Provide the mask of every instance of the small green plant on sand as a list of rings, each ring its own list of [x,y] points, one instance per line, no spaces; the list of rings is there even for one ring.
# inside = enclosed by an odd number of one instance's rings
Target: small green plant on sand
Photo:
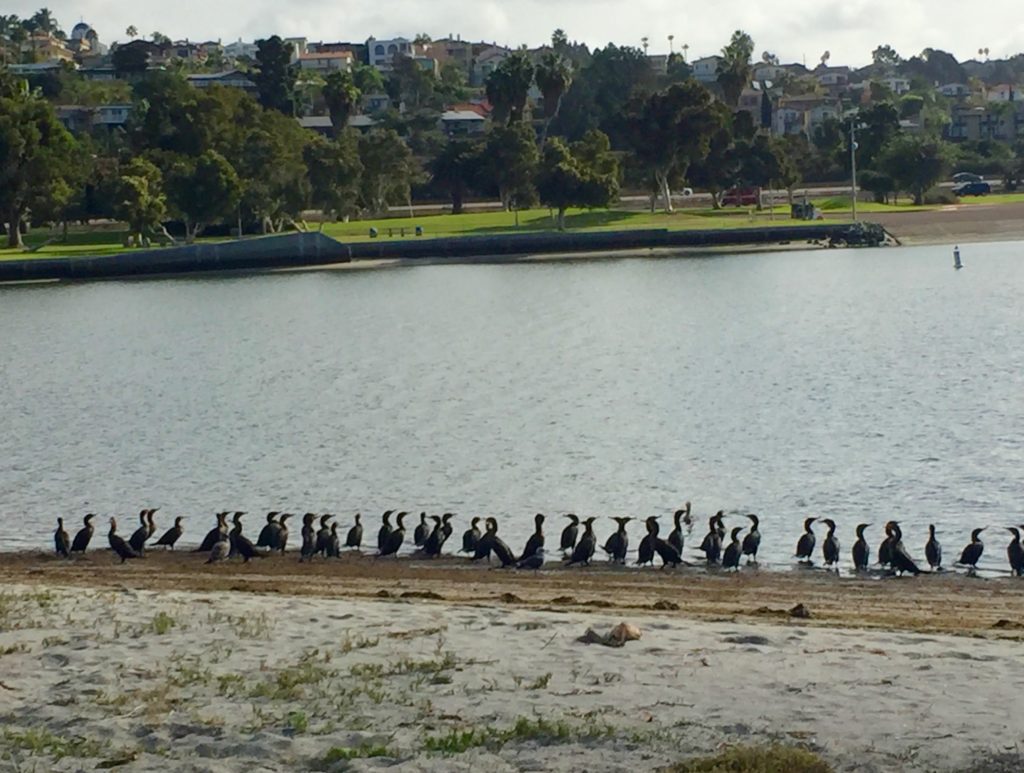
[[[665,769],[665,773],[833,773],[833,768],[817,754],[802,748],[774,744],[764,745],[735,746],[715,755],[690,759]]]

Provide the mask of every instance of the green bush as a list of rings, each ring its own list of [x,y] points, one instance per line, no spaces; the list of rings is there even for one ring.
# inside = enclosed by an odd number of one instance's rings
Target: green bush
[[[800,748],[773,744],[773,745],[739,746],[733,747],[713,756],[693,758],[666,769],[666,773],[833,773],[833,768],[818,755],[808,750]]]

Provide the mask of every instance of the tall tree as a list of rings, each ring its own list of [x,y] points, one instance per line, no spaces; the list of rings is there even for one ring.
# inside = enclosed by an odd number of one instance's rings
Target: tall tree
[[[22,247],[22,228],[26,215],[34,211],[56,212],[71,199],[72,190],[68,180],[73,176],[76,141],[58,121],[52,106],[38,95],[28,92],[11,79],[0,81],[0,221],[6,222],[8,247]]]
[[[729,44],[722,49],[722,60],[719,64],[717,79],[725,97],[726,103],[733,107],[737,106],[743,90],[750,84],[752,73],[751,59],[754,49],[754,43],[750,35],[740,30],[733,33]]]
[[[138,246],[144,246],[155,232],[163,230],[162,222],[167,214],[166,198],[163,191],[162,176],[158,168],[144,158],[136,157],[122,170],[117,191],[117,198],[114,215],[128,224],[129,240]]]
[[[872,53],[872,60],[875,65],[894,67],[900,65],[903,61],[901,57],[891,45],[885,44],[877,47]]]
[[[534,67],[524,52],[515,52],[500,63],[488,76],[485,83],[487,97],[494,109],[494,120],[511,125],[520,122],[524,115],[529,91],[534,79]]]
[[[150,62],[150,46],[143,41],[133,42],[128,44],[116,46],[112,52],[111,59],[116,73],[119,78],[126,78],[144,73],[148,69]]]
[[[388,205],[407,203],[410,197],[410,189],[415,173],[415,168],[412,153],[396,131],[389,129],[382,130],[376,129],[360,136],[358,142],[359,154],[363,167],[360,183],[360,198],[363,205],[369,212],[376,214],[386,212]]]
[[[944,177],[951,165],[953,156],[951,147],[943,141],[921,136],[901,135],[890,140],[883,149],[877,163],[879,170],[891,177],[897,187],[912,194],[915,204],[919,205],[923,204],[925,193]]]
[[[309,143],[304,152],[310,184],[312,206],[322,212],[319,228],[322,232],[326,220],[346,219],[357,212],[362,166],[358,152],[358,140],[352,130],[344,130],[333,141],[317,137]]]
[[[197,158],[179,157],[171,168],[171,173],[167,183],[168,200],[171,205],[184,220],[187,241],[191,244],[207,225],[235,215],[241,193],[241,187],[237,173],[230,163],[220,154],[209,149]]]
[[[481,164],[480,143],[467,138],[452,137],[430,163],[428,170],[435,188],[446,193],[450,198],[452,206],[452,214],[462,214],[464,199],[478,177]]]
[[[357,111],[361,94],[354,82],[350,73],[342,71],[334,71],[327,75],[322,91],[324,100],[337,133],[347,128],[348,119]]]
[[[286,224],[298,221],[303,210],[307,208],[310,190],[304,150],[311,137],[295,120],[274,110],[263,111],[256,108],[247,123],[236,147],[223,147],[238,174],[241,188],[241,205],[243,213],[260,224],[263,232],[279,232]]]
[[[294,94],[296,78],[296,72],[291,63],[292,50],[276,34],[268,38],[257,41],[256,68],[253,78],[258,90],[260,104],[265,108],[277,110],[287,115],[295,115],[295,101]]]
[[[535,69],[535,80],[544,100],[544,122],[540,142],[542,147],[546,139],[551,122],[557,115],[561,106],[562,100],[572,81],[572,67],[571,62],[560,54],[549,52],[543,56],[540,62]]]
[[[485,145],[482,178],[497,188],[504,210],[518,210],[528,206],[535,201],[536,193],[533,182],[539,155],[534,130],[526,123],[519,123],[508,126],[494,126],[488,134]]]
[[[536,186],[541,203],[557,210],[557,228],[564,231],[566,210],[570,207],[608,207],[618,194],[618,164],[611,152],[608,137],[597,130],[592,130],[578,143],[568,146],[559,138],[553,138],[545,145],[538,170]]]

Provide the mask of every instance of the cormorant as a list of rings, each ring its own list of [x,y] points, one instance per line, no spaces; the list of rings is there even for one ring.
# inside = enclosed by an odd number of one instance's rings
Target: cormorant
[[[748,557],[748,563],[757,563],[757,555],[759,548],[761,537],[759,530],[759,517],[755,514],[747,514],[746,517],[751,520],[751,526],[749,531],[744,537],[742,543],[742,554]]]
[[[886,525],[892,538],[891,549],[891,565],[893,569],[901,575],[908,572],[917,575],[922,572],[910,556],[902,542],[902,532],[897,522],[893,521]]]
[[[477,550],[477,545],[481,537],[481,533],[478,527],[481,517],[473,517],[471,520],[471,527],[464,532],[462,540],[462,547],[460,552],[469,553],[473,553]]]
[[[442,518],[435,515],[430,517],[434,521],[434,525],[423,544],[423,554],[433,557],[440,556],[443,545],[446,540]]]
[[[655,552],[655,543],[658,538],[659,528],[657,521],[657,516],[649,516],[645,521],[647,533],[641,541],[638,550],[638,559],[636,564],[641,566],[646,564],[653,563]]]
[[[430,533],[430,528],[427,523],[427,514],[421,511],[419,524],[415,528],[413,537],[415,546],[419,547],[423,545]]]
[[[732,529],[730,542],[726,547],[722,559],[722,565],[723,569],[739,569],[739,564],[742,553],[742,545],[739,536],[744,527],[736,527]]]
[[[626,531],[626,524],[633,519],[629,517],[613,517],[613,519],[618,525],[617,531],[610,535],[603,547],[604,551],[608,554],[610,560],[621,564],[625,564],[628,547],[628,535]]]
[[[404,523],[404,519],[407,514],[404,510],[397,514],[396,519],[397,526],[389,534],[383,549],[379,552],[379,556],[397,555],[404,541],[405,530]]]
[[[148,510],[142,510],[139,514],[140,525],[129,538],[128,544],[135,553],[142,554],[144,550],[144,546],[150,535],[149,524],[147,518]]]
[[[226,523],[227,511],[216,514],[217,525],[207,533],[200,545],[194,552],[207,552],[211,551],[216,543],[228,538],[228,531]]]
[[[596,536],[593,530],[594,517],[589,517],[583,521],[584,525],[584,533],[580,537],[567,564],[569,566],[580,563],[588,566],[595,552],[597,543]]]
[[[670,565],[674,567],[682,563],[682,557],[675,547],[659,537],[655,537],[654,542],[654,549],[663,562],[662,567]]]
[[[94,528],[90,522],[96,517],[94,513],[89,513],[84,518],[84,525],[76,534],[71,546],[71,552],[85,552],[90,542],[94,532]]]
[[[154,519],[154,514],[160,508],[154,508],[147,511],[147,516],[148,538],[152,537],[156,530],[156,527]]]
[[[683,551],[684,541],[682,530],[682,519],[685,514],[685,510],[679,509],[673,514],[674,528],[670,533],[666,541],[671,546],[681,555]]]
[[[241,518],[246,513],[239,511],[234,514],[234,527],[231,532],[230,537],[231,546],[229,550],[229,555],[233,552],[243,557],[243,560],[246,564],[252,557],[264,557],[265,554],[257,550],[253,544],[247,537],[242,534],[242,528]]]
[[[490,538],[490,549],[501,562],[502,568],[513,566],[516,562],[515,557],[511,550],[506,543],[497,536],[498,526],[496,519],[492,517],[487,519],[487,534],[484,536]]]
[[[273,549],[278,547],[277,537],[279,528],[279,524],[277,520],[278,511],[270,511],[266,517],[266,523],[259,534],[255,547],[267,547]]]
[[[363,527],[361,523],[361,513],[355,514],[355,523],[348,531],[346,539],[345,547],[352,548],[361,549],[361,545],[363,537]]]
[[[485,519],[485,531],[480,535],[476,541],[471,560],[476,561],[486,558],[489,563],[497,528],[496,522],[492,517]],[[491,523],[494,522],[494,534],[491,530]],[[466,538],[468,534],[464,536],[464,543]],[[481,519],[474,519],[475,522]]]
[[[878,550],[878,562],[881,567],[892,566],[892,557],[895,541],[892,530],[893,525],[897,522],[891,521],[886,523],[884,530],[886,535]]]
[[[320,519],[320,527],[317,532],[315,548],[314,552],[324,557],[327,557],[329,545],[331,537],[331,530],[328,522],[334,517],[329,514],[323,514]]]
[[[442,515],[442,524],[441,528],[443,536],[441,544],[443,545],[451,536],[454,530],[451,520],[455,517],[454,513],[447,512]]]
[[[838,566],[840,551],[840,544],[838,539],[835,535],[836,525],[834,521],[826,518],[822,520],[828,527],[828,531],[822,545],[822,550],[826,569],[835,566],[838,572]]]
[[[70,558],[70,550],[71,546],[69,536],[64,527],[64,522],[62,517],[57,517],[57,528],[54,533],[55,552],[59,556],[65,558]]]
[[[337,521],[331,523],[325,555],[332,558],[340,558],[341,554],[341,545],[340,538],[337,532]]]
[[[718,564],[721,555],[722,543],[722,534],[724,531],[724,513],[720,511],[709,518],[709,529],[702,542],[700,549],[705,555],[708,564]]]
[[[1021,534],[1018,528],[1012,527],[1008,527],[1008,531],[1013,535],[1013,539],[1007,548],[1007,553],[1008,559],[1011,569],[1011,574],[1018,576],[1024,576],[1024,548],[1021,543]]]
[[[935,571],[941,568],[942,558],[942,550],[941,545],[936,537],[936,529],[934,524],[929,524],[929,538],[925,547],[925,552],[927,561],[932,571]]]
[[[517,564],[517,569],[528,569],[536,571],[540,570],[544,564],[544,548],[539,546],[534,553],[521,559]]]
[[[543,548],[545,540],[543,532],[543,524],[545,517],[543,514],[537,513],[534,518],[535,524],[535,529],[526,543],[519,560],[523,561],[531,557],[536,553],[538,548]]]
[[[108,534],[108,539],[110,547],[120,557],[122,565],[127,559],[136,559],[142,557],[123,538],[116,534],[116,518],[110,517],[110,528]]]
[[[560,541],[560,549],[564,555],[573,550],[576,544],[578,533],[578,526],[580,519],[574,514],[567,514],[563,517],[570,519],[570,524],[563,529]]]
[[[300,549],[300,562],[312,559],[316,550],[317,537],[314,522],[316,518],[316,514],[307,512],[303,517],[303,524],[301,528],[301,535],[302,543]]]
[[[811,526],[818,519],[811,517],[804,520],[804,532],[798,541],[796,552],[796,557],[801,561],[809,564],[813,563],[812,557],[816,539]]]
[[[984,550],[984,545],[980,538],[981,532],[985,530],[985,527],[972,530],[971,541],[963,550],[960,559],[958,563],[969,567],[969,574],[976,574],[976,566],[981,557]]]
[[[382,525],[378,533],[378,552],[382,552],[386,544],[392,531],[392,527],[390,521],[390,516],[396,511],[392,510],[388,510],[383,513],[382,518]]]
[[[228,559],[231,548],[231,544],[227,534],[224,537],[215,543],[211,548],[209,557],[206,563],[209,564]]]
[[[238,553],[238,549],[235,537],[236,532],[241,535],[242,526],[241,525],[241,518],[246,514],[245,511],[235,511],[232,517],[234,527],[229,533],[230,550],[229,551],[229,558],[234,557]]]
[[[289,530],[287,524],[287,520],[294,516],[290,513],[283,513],[278,520],[278,527],[277,531],[276,542],[272,548],[279,550],[281,554],[285,553],[289,535]]]
[[[857,571],[866,571],[870,563],[870,550],[865,538],[864,533],[869,524],[859,524],[856,528],[857,540],[853,546],[852,551],[854,566]]]
[[[179,516],[175,518],[174,525],[163,534],[156,543],[157,546],[165,546],[173,550],[176,543],[183,533],[183,529],[182,525],[183,517]]]

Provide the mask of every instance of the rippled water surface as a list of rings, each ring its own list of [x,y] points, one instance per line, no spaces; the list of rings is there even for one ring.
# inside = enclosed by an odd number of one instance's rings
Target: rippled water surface
[[[245,509],[256,527],[267,509],[339,513],[346,526],[357,509],[373,519],[385,508],[458,512],[457,534],[470,514],[499,515],[507,541],[518,549],[538,512],[607,515],[666,513],[690,498],[701,521],[716,509],[762,514],[764,558],[787,566],[805,514],[835,517],[846,558],[855,522],[870,521],[873,550],[885,518],[902,518],[909,547],[922,554],[927,522],[938,523],[948,559],[966,543],[971,526],[1024,524],[1021,492],[1024,419],[1024,247],[1004,244],[966,247],[964,271],[954,272],[948,247],[450,267],[0,288],[0,461],[0,521],[4,549],[49,545],[55,515],[77,519],[87,510],[128,517],[146,504],[188,516],[186,539],[198,540],[218,509]],[[1006,530],[987,531],[990,566],[1005,566]],[[613,526],[602,518],[600,537]]]

